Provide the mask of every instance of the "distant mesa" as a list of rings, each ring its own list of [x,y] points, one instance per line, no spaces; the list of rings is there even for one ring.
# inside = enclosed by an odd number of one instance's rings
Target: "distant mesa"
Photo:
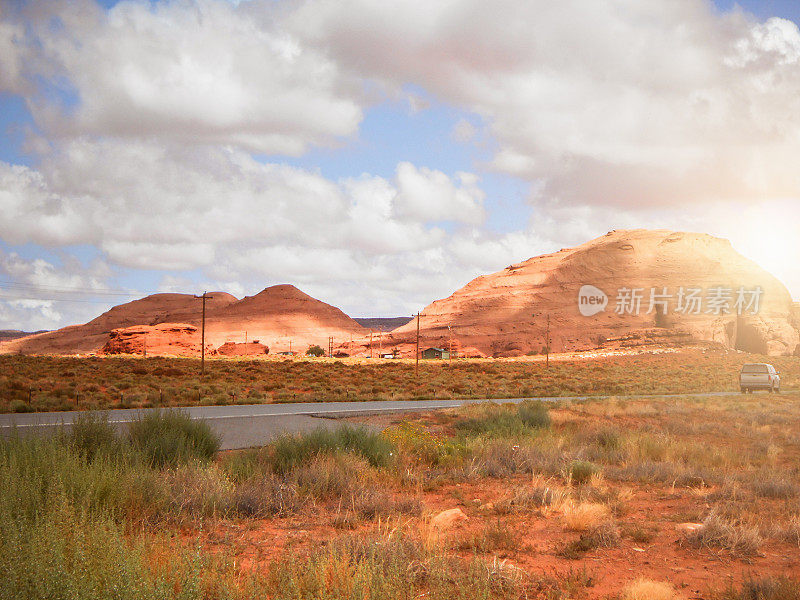
[[[617,230],[579,246],[515,263],[496,273],[478,277],[454,293],[429,305],[420,315],[420,346],[452,350],[459,356],[513,357],[550,352],[702,345],[769,355],[800,354],[800,304],[793,303],[786,286],[755,263],[736,252],[728,241],[705,234],[642,229]],[[317,300],[290,285],[277,285],[240,300],[225,292],[212,292],[207,302],[206,349],[230,356],[271,351],[274,355],[303,354],[311,344],[327,349],[332,337],[334,355],[364,356],[395,355],[414,357],[417,322],[407,317],[352,319],[335,307]],[[65,354],[103,352],[147,353],[198,355],[201,300],[189,294],[157,294],[115,307],[86,324],[2,342],[2,352]]]
[[[37,334],[44,333],[48,330],[42,330],[34,332],[28,332],[17,330],[0,330],[0,341],[12,340]]]
[[[86,324],[67,327],[54,331],[9,341],[3,344],[3,351],[31,354],[77,354],[97,352],[143,354],[146,341],[148,355],[160,354],[190,356],[199,355],[202,302],[195,295],[170,293],[153,295],[114,307]],[[206,349],[212,351],[230,343],[236,344],[233,349],[247,341],[259,340],[274,351],[304,351],[309,345],[316,344],[327,347],[329,337],[340,340],[363,336],[367,331],[339,309],[313,298],[291,285],[274,285],[257,294],[240,300],[226,292],[210,292],[206,307]],[[252,352],[256,347],[248,343],[245,352]],[[163,337],[174,334],[175,340],[168,342]]]
[[[410,322],[413,317],[409,316],[404,316],[402,317],[388,317],[384,318],[376,317],[357,317],[353,319],[363,327],[373,331],[388,332]]]

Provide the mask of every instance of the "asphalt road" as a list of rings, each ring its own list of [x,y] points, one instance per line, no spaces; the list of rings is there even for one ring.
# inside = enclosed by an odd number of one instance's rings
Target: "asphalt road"
[[[192,419],[204,419],[222,438],[222,449],[246,448],[263,445],[282,433],[307,431],[320,427],[338,427],[341,423],[335,419],[346,416],[433,410],[458,407],[467,404],[483,402],[518,403],[528,399],[547,401],[589,399],[587,396],[567,397],[518,398],[510,399],[393,401],[292,403],[218,406],[198,406],[182,408]],[[82,412],[64,412],[0,414],[0,436],[8,437],[12,435],[52,435],[62,428],[68,429],[73,421]],[[117,409],[97,412],[102,415],[121,432],[125,430],[127,425],[144,414],[158,409]],[[625,396],[615,397],[632,399],[654,397],[665,398],[683,396],[711,396],[742,395],[734,392],[714,392],[716,393]],[[596,400],[604,397],[591,396]]]

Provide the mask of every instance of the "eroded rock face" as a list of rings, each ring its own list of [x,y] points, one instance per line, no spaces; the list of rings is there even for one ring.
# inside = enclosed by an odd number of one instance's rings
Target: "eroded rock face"
[[[435,301],[422,312],[420,327],[424,345],[446,345],[451,335],[461,343],[496,357],[516,356],[544,349],[549,315],[550,349],[554,352],[602,347],[614,340],[638,344],[680,345],[700,341],[717,343],[724,347],[774,355],[792,354],[800,343],[797,314],[786,286],[753,262],[736,252],[728,241],[708,235],[657,230],[617,230],[585,244],[511,265],[498,273],[479,277],[447,298]],[[391,343],[408,344],[415,335],[415,321],[393,331]],[[585,304],[579,304],[580,290],[585,289]]]
[[[269,353],[269,348],[260,342],[254,341],[255,342],[240,343],[228,342],[217,348],[216,353],[222,356],[254,356],[265,355]]]
[[[101,348],[101,353],[111,355],[116,354],[194,356],[200,354],[200,334],[197,327],[188,324],[176,323],[164,323],[152,326],[141,325],[115,329],[110,332],[108,342]]]

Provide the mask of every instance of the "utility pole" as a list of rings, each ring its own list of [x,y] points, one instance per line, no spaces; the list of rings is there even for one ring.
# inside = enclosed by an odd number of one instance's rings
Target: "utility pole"
[[[370,340],[369,344],[370,356],[371,360],[373,357],[373,340],[372,342],[373,333],[371,329],[370,331]]]
[[[248,341],[247,343],[248,338],[247,335],[247,331],[243,332],[245,333],[245,345],[247,345]]]
[[[333,348],[334,338],[333,336],[329,336],[328,341],[328,356],[331,357],[333,356]]]
[[[202,310],[201,333],[201,376],[205,375],[204,374],[205,364],[205,331],[206,309],[206,300],[210,297],[208,293],[204,292],[203,296],[196,296],[194,297],[202,299]]]
[[[550,313],[548,313],[547,316],[546,340],[546,367],[549,368],[549,364],[550,342]]]
[[[449,325],[447,326],[449,334],[448,362],[450,363],[452,362],[453,348],[453,343],[451,326]]]
[[[144,339],[143,354],[143,358],[147,358],[147,332],[145,332]]]
[[[420,322],[420,313],[418,312],[416,316],[417,317],[416,332],[416,353],[415,374],[415,378],[418,377],[419,357],[419,344]]]
[[[292,352],[292,341],[290,338],[289,343],[289,349],[290,355]]]

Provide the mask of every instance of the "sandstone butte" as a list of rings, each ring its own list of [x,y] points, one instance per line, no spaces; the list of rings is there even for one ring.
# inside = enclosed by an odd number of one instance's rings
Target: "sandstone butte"
[[[447,347],[452,338],[462,347],[472,347],[489,356],[508,357],[541,352],[545,345],[548,314],[550,319],[550,352],[577,351],[605,347],[659,345],[672,347],[707,341],[725,348],[772,355],[800,354],[800,311],[783,284],[752,261],[737,253],[729,241],[704,234],[654,230],[617,230],[579,246],[513,264],[499,272],[478,277],[448,297],[426,306],[420,317],[421,347]],[[584,285],[595,286],[609,297],[606,309],[586,317],[579,311],[579,292]],[[383,348],[398,346],[404,356],[412,355],[416,332],[416,320],[396,329],[383,342]],[[679,289],[701,288],[702,307],[699,315],[676,311]],[[616,312],[622,288],[641,289],[641,308],[638,314]],[[751,308],[739,316],[736,304],[739,288],[745,289],[747,303],[754,297],[749,292],[761,287],[757,315]],[[718,287],[730,291],[728,312],[713,310],[710,298]],[[666,298],[668,314],[659,314],[661,304],[649,313],[651,289],[661,295],[665,291],[673,297]],[[352,348],[354,354],[364,353],[362,348]]]
[[[109,353],[128,352],[141,355],[146,345],[148,354],[195,356],[200,354],[201,301],[191,294],[156,294],[115,307],[86,324],[66,327],[55,331],[21,338],[3,344],[3,351],[37,354],[76,354],[102,351],[103,347]],[[364,336],[366,330],[337,308],[315,299],[291,285],[275,285],[267,288],[258,294],[240,299],[223,292],[210,292],[206,307],[206,351],[211,352],[227,343],[259,342],[268,346],[273,353],[290,350],[303,352],[314,343],[326,349],[329,335],[338,340]]]
[[[728,241],[705,234],[652,230],[617,230],[582,245],[511,265],[497,273],[478,277],[453,294],[426,307],[420,318],[421,348],[457,346],[462,356],[515,357],[544,350],[549,315],[549,344],[551,352],[578,351],[599,348],[675,346],[711,343],[725,348],[772,355],[800,354],[800,309],[782,283],[753,262],[736,252]],[[206,344],[208,353],[227,343],[260,342],[276,353],[291,349],[302,353],[311,343],[326,348],[329,336],[334,338],[337,355],[369,356],[369,332],[340,310],[307,295],[290,285],[277,285],[240,300],[224,292],[212,292],[207,303]],[[149,354],[199,355],[199,331],[191,329],[200,325],[201,301],[188,294],[157,294],[115,307],[88,323],[2,343],[2,352],[71,354],[100,351],[108,342],[107,352],[142,352],[146,342]],[[414,356],[416,320],[373,338],[372,355],[398,347],[402,356]],[[584,286],[593,286],[594,301],[607,297],[605,306],[595,314],[583,315],[579,308],[579,293]],[[677,311],[681,288],[685,305],[691,289],[700,290],[701,310]],[[620,301],[623,289],[638,290],[639,309]],[[749,304],[758,289],[758,308],[743,305],[740,315],[736,305],[740,289],[747,294],[743,299]],[[667,305],[666,315],[659,304],[650,311],[651,290]],[[711,302],[716,294],[728,304],[716,311]]]

